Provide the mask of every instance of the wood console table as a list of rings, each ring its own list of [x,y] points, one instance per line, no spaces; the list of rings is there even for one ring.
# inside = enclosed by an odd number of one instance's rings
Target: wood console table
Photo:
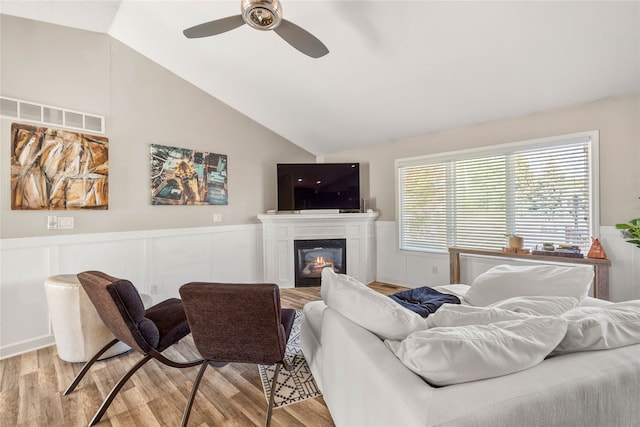
[[[513,259],[535,261],[546,263],[557,263],[584,264],[593,266],[594,270],[594,279],[593,286],[595,298],[609,300],[609,268],[611,261],[607,259],[576,258],[553,256],[510,253],[506,253],[496,250],[473,249],[456,247],[449,247],[450,265],[450,280],[452,284],[460,283],[460,254]]]

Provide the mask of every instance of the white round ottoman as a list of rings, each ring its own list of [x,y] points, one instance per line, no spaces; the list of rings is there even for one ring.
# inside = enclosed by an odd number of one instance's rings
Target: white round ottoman
[[[102,348],[115,337],[101,320],[94,307],[78,280],[76,274],[64,274],[50,277],[45,280],[45,291],[55,340],[59,357],[63,360],[69,362],[85,362],[89,360]],[[118,342],[101,356],[100,360],[124,353],[131,349],[125,343]],[[152,304],[152,299],[149,295],[140,294],[146,308]]]

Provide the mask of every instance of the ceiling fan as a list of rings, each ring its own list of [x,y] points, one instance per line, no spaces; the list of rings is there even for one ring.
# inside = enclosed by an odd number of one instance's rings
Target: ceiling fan
[[[246,23],[250,27],[264,31],[273,30],[288,43],[301,52],[313,58],[320,58],[329,52],[326,46],[317,38],[302,28],[282,17],[282,8],[279,0],[242,0],[241,5],[242,14],[219,19],[194,26],[183,31],[184,35],[188,38],[196,38],[212,36],[232,30]]]

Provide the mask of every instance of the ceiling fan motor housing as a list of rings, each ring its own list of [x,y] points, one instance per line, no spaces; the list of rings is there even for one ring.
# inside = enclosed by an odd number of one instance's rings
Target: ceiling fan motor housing
[[[243,19],[247,24],[253,28],[266,31],[274,29],[281,23],[282,17],[282,9],[278,0],[242,0],[241,6]]]

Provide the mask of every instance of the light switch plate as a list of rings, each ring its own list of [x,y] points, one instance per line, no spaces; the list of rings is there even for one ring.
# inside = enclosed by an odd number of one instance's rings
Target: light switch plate
[[[57,229],[57,217],[55,216],[47,216],[47,229],[49,230],[53,230]]]

